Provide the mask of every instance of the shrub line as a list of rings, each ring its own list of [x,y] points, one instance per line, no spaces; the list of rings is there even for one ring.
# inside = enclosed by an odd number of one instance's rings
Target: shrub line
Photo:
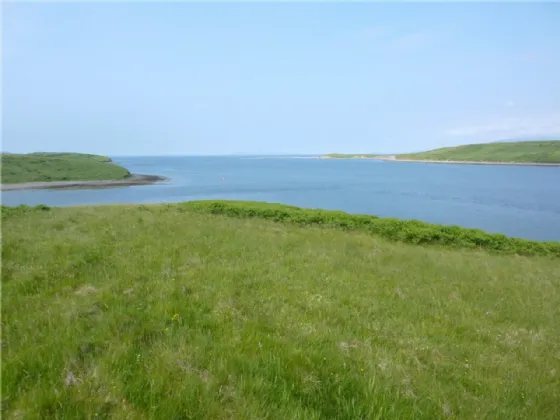
[[[180,204],[185,209],[196,212],[225,215],[230,217],[243,218],[258,218],[303,226],[318,226],[353,231],[365,232],[392,241],[423,245],[437,245],[451,248],[464,249],[481,249],[497,253],[530,256],[545,256],[560,257],[560,242],[543,242],[511,237],[501,234],[492,234],[479,229],[473,229],[456,226],[439,225],[415,220],[401,220],[393,218],[382,218],[370,215],[356,215],[338,211],[300,208],[286,205],[255,202],[223,201],[194,201]]]
[[[530,256],[544,256],[560,258],[560,242],[548,241],[544,242],[506,236],[506,235],[489,233],[479,229],[464,228],[459,226],[433,224],[416,220],[402,220],[394,218],[382,218],[372,215],[351,214],[340,211],[301,208],[288,205],[259,202],[239,201],[207,200],[209,201],[196,201],[174,204],[165,204],[166,207],[179,209],[190,212],[219,215],[237,218],[256,218],[301,226],[315,226],[357,232],[363,232],[392,241],[420,245],[426,245],[457,249],[477,249],[502,254]],[[50,207],[43,205],[32,207],[22,205],[17,207],[1,206],[2,217],[4,218],[32,211],[49,211]],[[150,208],[142,205],[138,208]]]

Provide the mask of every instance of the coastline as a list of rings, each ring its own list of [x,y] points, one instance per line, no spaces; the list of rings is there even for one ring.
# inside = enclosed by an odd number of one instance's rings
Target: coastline
[[[15,184],[0,184],[0,191],[28,190],[41,189],[93,189],[143,185],[148,185],[168,180],[165,177],[153,175],[148,175],[134,174],[126,179],[112,180],[101,180],[79,181],[60,181],[38,182],[31,182]]]
[[[328,156],[320,156],[319,159],[364,159],[377,160],[387,162],[401,162],[424,163],[447,164],[476,165],[495,165],[518,166],[541,166],[558,167],[560,166],[560,162],[556,163],[521,162],[512,162],[472,161],[450,160],[437,160],[415,159],[401,159],[394,156],[340,156],[335,157],[326,155]]]
[[[389,157],[385,158],[381,157],[377,157],[373,159],[381,160],[389,162],[402,162],[425,163],[448,164],[475,165],[495,165],[518,166],[545,166],[556,167],[560,166],[560,163],[548,163],[526,162],[501,162],[479,161],[467,161],[445,160],[446,161],[438,160],[425,160],[405,159],[401,159],[393,157]]]

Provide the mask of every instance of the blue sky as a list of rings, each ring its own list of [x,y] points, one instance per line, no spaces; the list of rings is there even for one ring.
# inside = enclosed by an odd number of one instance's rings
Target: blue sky
[[[560,138],[560,3],[424,3],[171,3],[42,3],[3,3],[2,28],[3,112],[2,149],[9,152],[73,151],[120,155],[182,155],[186,154],[362,152],[387,153],[424,150],[442,146],[517,138]]]

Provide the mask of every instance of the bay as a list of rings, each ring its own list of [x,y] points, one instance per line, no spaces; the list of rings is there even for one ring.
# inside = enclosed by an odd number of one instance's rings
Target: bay
[[[97,189],[53,190],[26,190],[1,192],[2,204],[12,206],[21,204],[34,205],[66,206],[120,203],[156,203],[211,199],[263,201],[290,204],[304,207],[341,210],[348,212],[406,219],[415,219],[435,223],[472,227],[513,236],[539,240],[560,240],[560,167],[429,164],[421,163],[387,162],[365,159],[317,159],[305,157],[228,156],[219,157],[112,157],[115,162],[138,174],[162,175],[168,178],[167,182],[153,185]]]

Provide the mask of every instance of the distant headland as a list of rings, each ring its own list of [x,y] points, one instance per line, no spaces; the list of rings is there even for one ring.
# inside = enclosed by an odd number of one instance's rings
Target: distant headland
[[[15,154],[5,153],[1,155],[2,169],[2,182],[0,190],[5,191],[14,190],[55,188],[59,189],[92,188],[101,188],[150,184],[162,181],[167,178],[153,175],[143,175],[131,174],[127,169],[112,162],[109,157],[97,155],[76,153],[45,153]]]
[[[344,154],[334,153],[321,156],[322,158],[343,159],[376,159],[385,161],[461,164],[502,165],[527,165],[550,166],[560,166],[560,140],[551,140],[549,141],[528,141],[475,144],[441,148],[429,151],[417,153],[390,155],[358,154]]]

